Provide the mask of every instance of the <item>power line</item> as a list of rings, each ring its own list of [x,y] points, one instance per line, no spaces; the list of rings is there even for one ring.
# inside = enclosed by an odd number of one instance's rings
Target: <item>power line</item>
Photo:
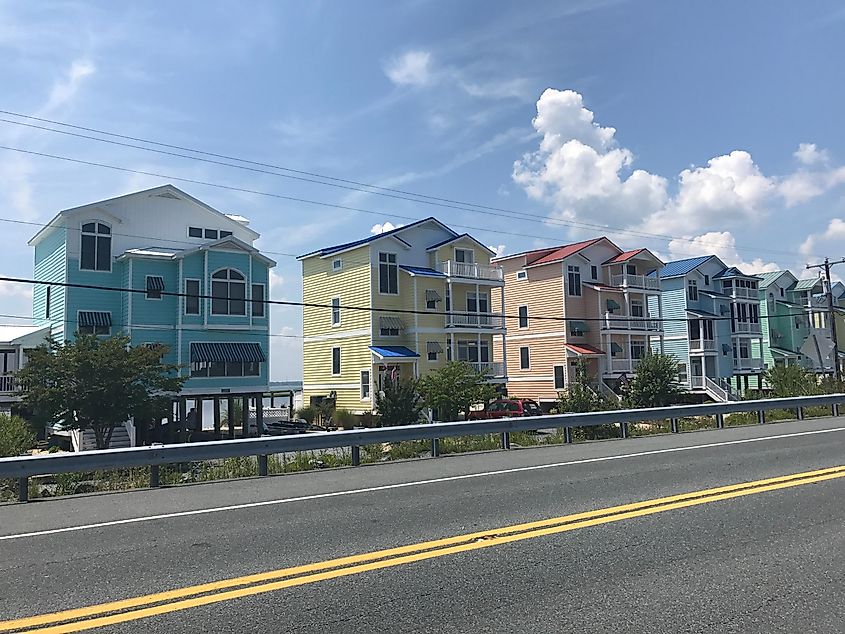
[[[0,118],[0,122],[146,151],[306,182],[395,199],[512,219],[519,219],[574,228],[594,230],[612,234],[664,240],[688,240],[688,238],[654,233],[598,224],[550,218],[545,215],[440,197],[365,183],[241,158],[116,133],[23,114],[10,111],[0,110],[0,114],[8,115],[94,133],[182,151],[226,160],[222,161],[153,148],[23,122]],[[798,255],[797,252],[762,248],[737,246],[736,248],[751,252]],[[698,242],[704,246],[722,247],[723,244]],[[236,161],[246,165],[239,165],[226,161]]]

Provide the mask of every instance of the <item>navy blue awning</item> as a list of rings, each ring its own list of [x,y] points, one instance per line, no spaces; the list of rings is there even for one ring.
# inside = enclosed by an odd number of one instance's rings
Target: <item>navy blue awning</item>
[[[163,291],[165,287],[164,280],[162,276],[146,276],[146,291]]]
[[[262,349],[258,343],[219,343],[190,343],[190,362],[264,362],[266,358]]]
[[[109,327],[112,325],[110,312],[90,311],[80,311],[79,313],[78,326],[88,327],[95,326],[102,326]]]

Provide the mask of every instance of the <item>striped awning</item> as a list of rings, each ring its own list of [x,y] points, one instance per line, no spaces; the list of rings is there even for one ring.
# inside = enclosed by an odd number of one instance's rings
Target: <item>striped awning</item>
[[[425,292],[426,301],[442,301],[440,294],[436,290],[428,289]]]
[[[164,280],[162,276],[146,276],[146,291],[163,291],[165,287]]]
[[[400,318],[393,316],[379,316],[379,327],[382,329],[393,329],[404,330],[404,324]]]
[[[426,349],[427,353],[442,353],[443,351],[442,347],[439,342],[426,342]]]
[[[112,325],[110,312],[92,311],[80,311],[79,314],[78,325],[83,327],[100,326],[110,327]]]
[[[238,343],[190,343],[190,362],[263,362],[267,359],[259,343]]]

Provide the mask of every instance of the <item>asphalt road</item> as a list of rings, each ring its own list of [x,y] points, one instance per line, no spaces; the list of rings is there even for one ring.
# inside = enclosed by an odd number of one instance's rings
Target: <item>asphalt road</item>
[[[50,500],[0,507],[0,619],[19,619],[217,581],[437,540],[423,547],[328,565],[321,572],[295,571],[274,588],[264,588],[265,579],[192,593],[141,600],[136,606],[111,606],[58,626],[58,617],[29,628],[39,632],[224,632],[842,632],[845,627],[845,478],[836,472],[687,498],[570,518],[577,514],[721,487],[845,465],[845,418],[546,448],[477,454],[176,488]],[[132,620],[90,629],[97,621],[131,613]],[[509,527],[564,516],[546,529]],[[247,590],[243,596],[222,600],[232,588]],[[195,601],[196,606],[169,612],[180,601]],[[482,536],[441,541],[478,531]]]

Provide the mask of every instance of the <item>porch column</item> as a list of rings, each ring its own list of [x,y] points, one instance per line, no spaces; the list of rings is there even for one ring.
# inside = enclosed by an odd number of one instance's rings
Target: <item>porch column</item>
[[[632,348],[631,346],[632,342],[632,338],[630,332],[627,335],[627,352],[629,373],[633,373],[633,367]]]
[[[233,439],[235,438],[235,422],[234,417],[235,403],[235,399],[232,395],[227,398],[227,416],[228,438]]]
[[[257,436],[262,436],[265,430],[264,428],[263,417],[263,393],[259,393],[254,395],[255,396],[256,410],[256,430]]]
[[[242,400],[243,407],[242,408],[242,438],[246,438],[250,437],[249,422],[249,395],[243,395]]]
[[[179,398],[178,413],[178,422],[177,429],[178,433],[177,438],[177,442],[184,443],[186,439],[187,399],[183,397]]]
[[[221,416],[220,397],[216,395],[213,400],[213,409],[214,431],[215,439],[221,439]]]
[[[452,314],[454,310],[455,302],[455,298],[453,294],[453,290],[451,278],[447,278],[447,294],[449,299],[447,313],[445,316],[444,321],[446,326],[450,325],[450,321],[452,321]],[[453,360],[455,360],[454,353],[453,355]]]
[[[203,398],[197,398],[194,400],[195,418],[195,423],[196,431],[202,431],[203,427]]]

